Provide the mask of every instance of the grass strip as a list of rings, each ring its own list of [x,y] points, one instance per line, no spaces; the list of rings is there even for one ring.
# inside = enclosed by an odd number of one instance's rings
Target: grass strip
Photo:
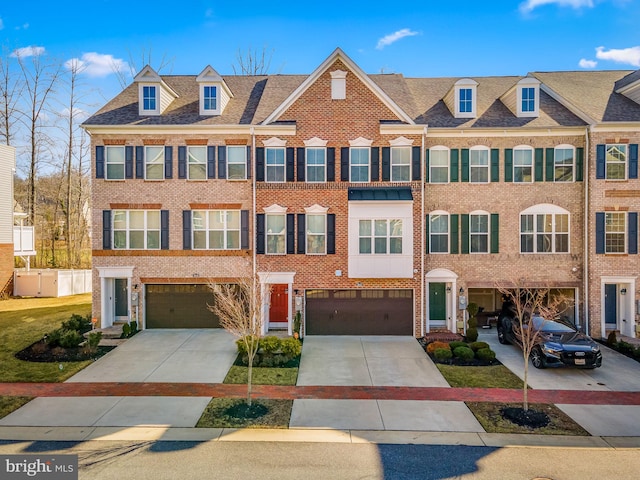
[[[253,399],[253,402],[264,405],[268,410],[266,414],[257,418],[238,418],[230,415],[226,412],[234,406],[245,401],[245,399],[213,398],[204,411],[195,427],[204,428],[270,428],[287,429],[289,426],[293,400],[271,399]]]

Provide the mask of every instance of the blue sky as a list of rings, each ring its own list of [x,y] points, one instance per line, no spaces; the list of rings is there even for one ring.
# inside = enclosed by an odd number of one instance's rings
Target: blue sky
[[[597,69],[640,69],[640,0],[541,0],[449,1],[411,0],[395,3],[325,0],[321,2],[264,1],[220,2],[216,1],[148,2],[113,0],[95,0],[91,2],[56,2],[35,0],[27,3],[4,1],[0,7],[0,42],[10,53],[19,49],[22,54],[41,53],[64,62],[75,58],[84,61],[86,82],[101,90],[103,99],[109,99],[121,89],[113,68],[129,73],[128,63],[140,68],[142,52],[152,52],[152,66],[156,67],[164,55],[172,63],[160,73],[198,74],[208,63],[222,74],[231,74],[237,52],[250,48],[271,53],[271,73],[310,73],[338,46],[368,73],[393,72],[409,76],[458,76],[523,75],[530,71]]]

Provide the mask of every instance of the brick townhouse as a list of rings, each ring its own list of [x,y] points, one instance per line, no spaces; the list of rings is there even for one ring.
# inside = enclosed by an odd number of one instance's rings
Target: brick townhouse
[[[213,299],[206,285],[256,274],[270,298],[265,301],[265,330],[291,329],[297,311],[301,312],[305,334],[421,335],[434,329],[460,330],[466,301],[479,303],[486,318],[502,306],[497,287],[515,282],[549,288],[575,299],[565,316],[598,337],[611,328],[635,337],[638,209],[637,145],[640,140],[640,73],[630,71],[533,73],[520,77],[445,78],[406,78],[399,74],[368,75],[338,48],[309,75],[221,76],[209,65],[197,76],[161,76],[146,66],[132,84],[85,122],[94,149],[92,211],[94,224],[102,226],[93,237],[94,313],[103,326],[136,318],[143,328],[217,327],[216,320],[206,307]]]

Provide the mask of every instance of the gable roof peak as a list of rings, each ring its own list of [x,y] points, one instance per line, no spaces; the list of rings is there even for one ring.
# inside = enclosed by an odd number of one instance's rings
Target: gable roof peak
[[[209,65],[207,65],[203,70],[196,78],[196,82],[224,82],[221,76],[214,68]]]
[[[134,78],[134,82],[141,82],[139,81],[159,83],[163,81],[162,80],[158,73],[149,65],[147,64],[144,68],[137,73]]]

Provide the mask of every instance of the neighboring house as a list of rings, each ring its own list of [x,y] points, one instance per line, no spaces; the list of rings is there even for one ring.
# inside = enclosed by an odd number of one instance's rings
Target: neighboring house
[[[5,145],[0,145],[0,294],[11,294],[10,287],[12,282],[14,265],[14,249],[13,228],[14,222],[13,218],[14,196],[13,179],[15,171],[15,148]]]
[[[302,310],[306,334],[421,335],[436,328],[455,331],[462,327],[465,300],[478,303],[486,313],[498,310],[502,302],[496,286],[516,282],[549,288],[575,299],[566,316],[600,337],[611,327],[635,337],[638,208],[637,145],[640,138],[638,71],[532,73],[524,77],[406,78],[398,74],[367,75],[338,48],[309,75],[221,76],[209,66],[197,76],[160,76],[146,66],[131,85],[84,123],[94,145],[92,209],[93,218],[94,314],[105,327],[119,320],[139,319],[142,328],[218,326],[206,305],[212,301],[207,282],[233,282],[236,277],[256,274],[271,293],[265,305],[266,328],[291,330],[296,310]],[[601,313],[600,303],[613,296],[615,285],[615,313]],[[605,178],[599,179],[602,157],[605,163]]]

